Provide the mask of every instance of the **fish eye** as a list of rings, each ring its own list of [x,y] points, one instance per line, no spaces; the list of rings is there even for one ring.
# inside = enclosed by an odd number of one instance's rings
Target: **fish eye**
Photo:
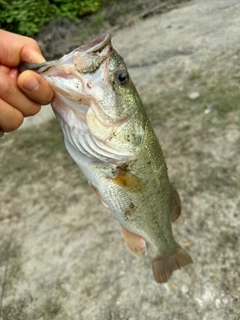
[[[124,70],[119,70],[121,71],[117,71],[115,74],[115,78],[117,82],[121,85],[125,85],[128,81],[129,80],[128,73]]]
[[[121,82],[124,82],[126,80],[126,76],[122,73],[121,72],[118,76],[118,80]]]

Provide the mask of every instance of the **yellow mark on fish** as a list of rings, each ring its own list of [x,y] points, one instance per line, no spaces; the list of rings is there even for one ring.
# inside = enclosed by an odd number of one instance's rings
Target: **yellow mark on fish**
[[[120,170],[119,174],[115,178],[111,178],[112,181],[121,187],[130,192],[136,193],[144,190],[145,186],[144,182],[141,180],[136,176],[128,172],[123,171],[125,170]]]

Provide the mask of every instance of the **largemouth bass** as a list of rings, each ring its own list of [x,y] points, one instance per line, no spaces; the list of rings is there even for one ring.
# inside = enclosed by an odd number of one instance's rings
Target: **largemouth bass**
[[[167,168],[161,148],[146,114],[139,96],[129,75],[125,64],[121,56],[112,47],[110,34],[106,33],[100,35],[88,44],[81,46],[58,60],[36,65],[22,64],[20,70],[31,69],[41,74],[51,85],[55,93],[52,103],[52,107],[63,131],[66,148],[87,179],[99,198],[121,225],[124,239],[127,246],[134,255],[141,256],[146,253],[146,243],[150,243],[154,249],[155,254],[152,265],[155,280],[159,283],[164,283],[168,281],[174,271],[192,262],[191,256],[173,239],[171,224],[180,215],[181,203],[178,193],[170,183],[168,177]]]

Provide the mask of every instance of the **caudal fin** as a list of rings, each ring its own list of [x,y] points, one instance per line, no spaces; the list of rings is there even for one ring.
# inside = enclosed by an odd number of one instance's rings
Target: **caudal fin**
[[[177,245],[169,256],[157,256],[153,261],[152,265],[154,277],[156,281],[157,282],[161,284],[162,283],[167,283],[170,278],[173,272],[174,271],[189,264],[193,262],[190,256],[181,246]]]

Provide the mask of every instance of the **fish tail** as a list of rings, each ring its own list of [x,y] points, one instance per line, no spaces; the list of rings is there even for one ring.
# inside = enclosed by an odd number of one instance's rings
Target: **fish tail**
[[[173,250],[171,254],[167,256],[157,256],[153,261],[152,265],[154,277],[157,283],[167,283],[170,278],[173,272],[193,262],[192,259],[188,253],[179,245],[177,245]]]

